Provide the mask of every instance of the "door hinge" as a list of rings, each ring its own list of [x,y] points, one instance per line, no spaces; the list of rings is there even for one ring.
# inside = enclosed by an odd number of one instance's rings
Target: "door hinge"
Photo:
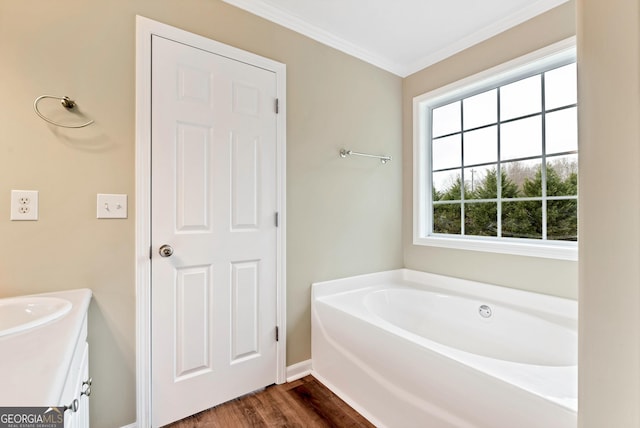
[[[275,100],[275,113],[278,114],[279,112],[279,100],[277,97]]]
[[[275,328],[275,340],[278,341],[279,341],[279,328],[277,325]]]
[[[149,250],[149,258],[151,261],[152,257],[152,247],[150,247]]]
[[[279,212],[276,212],[275,215],[275,227],[279,227]]]

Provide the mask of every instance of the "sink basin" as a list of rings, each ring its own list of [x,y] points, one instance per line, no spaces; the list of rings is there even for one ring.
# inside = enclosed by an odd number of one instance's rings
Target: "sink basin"
[[[72,304],[67,300],[55,297],[32,296],[0,299],[0,337],[11,334],[27,330],[41,325],[59,318],[71,310]]]

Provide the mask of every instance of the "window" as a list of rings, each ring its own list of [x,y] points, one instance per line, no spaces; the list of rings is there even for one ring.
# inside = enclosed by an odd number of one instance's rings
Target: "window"
[[[414,243],[419,244],[577,260],[577,190],[578,168],[577,104],[575,50],[570,40],[414,99],[415,151]]]

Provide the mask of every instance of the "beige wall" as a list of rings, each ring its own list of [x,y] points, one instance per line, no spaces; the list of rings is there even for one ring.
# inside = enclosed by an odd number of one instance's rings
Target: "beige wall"
[[[640,427],[640,125],[640,7],[637,0],[616,0],[605,2],[597,0],[578,0],[578,55],[580,166],[580,196],[579,219],[580,238],[579,365],[579,426],[585,428],[616,427]]]
[[[114,0],[105,2],[70,0],[46,1],[0,1],[0,91],[4,99],[0,108],[0,297],[89,286],[95,292],[90,311],[90,363],[94,382],[91,404],[93,428],[114,428],[135,421],[135,296],[134,267],[135,139],[135,17],[136,13],[287,64],[287,98],[288,322],[287,365],[310,358],[310,284],[315,281],[402,267],[401,224],[401,79],[393,75],[216,0]],[[76,99],[82,111],[97,122],[82,130],[67,130],[46,125],[32,110],[32,101],[41,94],[68,95]],[[9,222],[10,189],[40,190],[40,220],[36,222]],[[130,206],[128,220],[95,220],[96,193],[127,193]],[[339,159],[338,150],[343,147],[392,155],[395,161],[383,166],[370,159]],[[42,108],[60,119],[67,115],[56,104]]]
[[[404,264],[409,268],[482,281],[517,288],[577,299],[577,262],[458,250],[412,245],[413,187],[412,99],[417,96],[549,45],[575,35],[575,3],[570,1],[550,11],[403,79],[403,130],[404,134],[403,161],[403,183],[404,203],[403,222]]]

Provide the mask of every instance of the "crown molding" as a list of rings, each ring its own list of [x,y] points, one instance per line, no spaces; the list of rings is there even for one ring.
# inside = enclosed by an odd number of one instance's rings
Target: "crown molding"
[[[287,12],[271,5],[261,0],[221,0],[227,3],[301,34],[401,77],[405,77],[423,69],[502,32],[564,3],[569,0],[539,0],[496,22],[470,34],[430,54],[409,63],[400,63],[378,53],[373,52],[344,39]]]
[[[402,73],[402,67],[385,57],[363,48],[310,23],[292,15],[287,12],[272,6],[260,0],[221,0],[227,3],[282,26],[342,52],[397,75]]]
[[[515,13],[508,16],[466,36],[453,43],[448,45],[441,49],[411,63],[404,67],[402,77],[408,76],[458,53],[477,44],[487,40],[511,28],[523,23],[568,1],[569,0],[540,0],[533,3],[527,7],[519,10]]]

